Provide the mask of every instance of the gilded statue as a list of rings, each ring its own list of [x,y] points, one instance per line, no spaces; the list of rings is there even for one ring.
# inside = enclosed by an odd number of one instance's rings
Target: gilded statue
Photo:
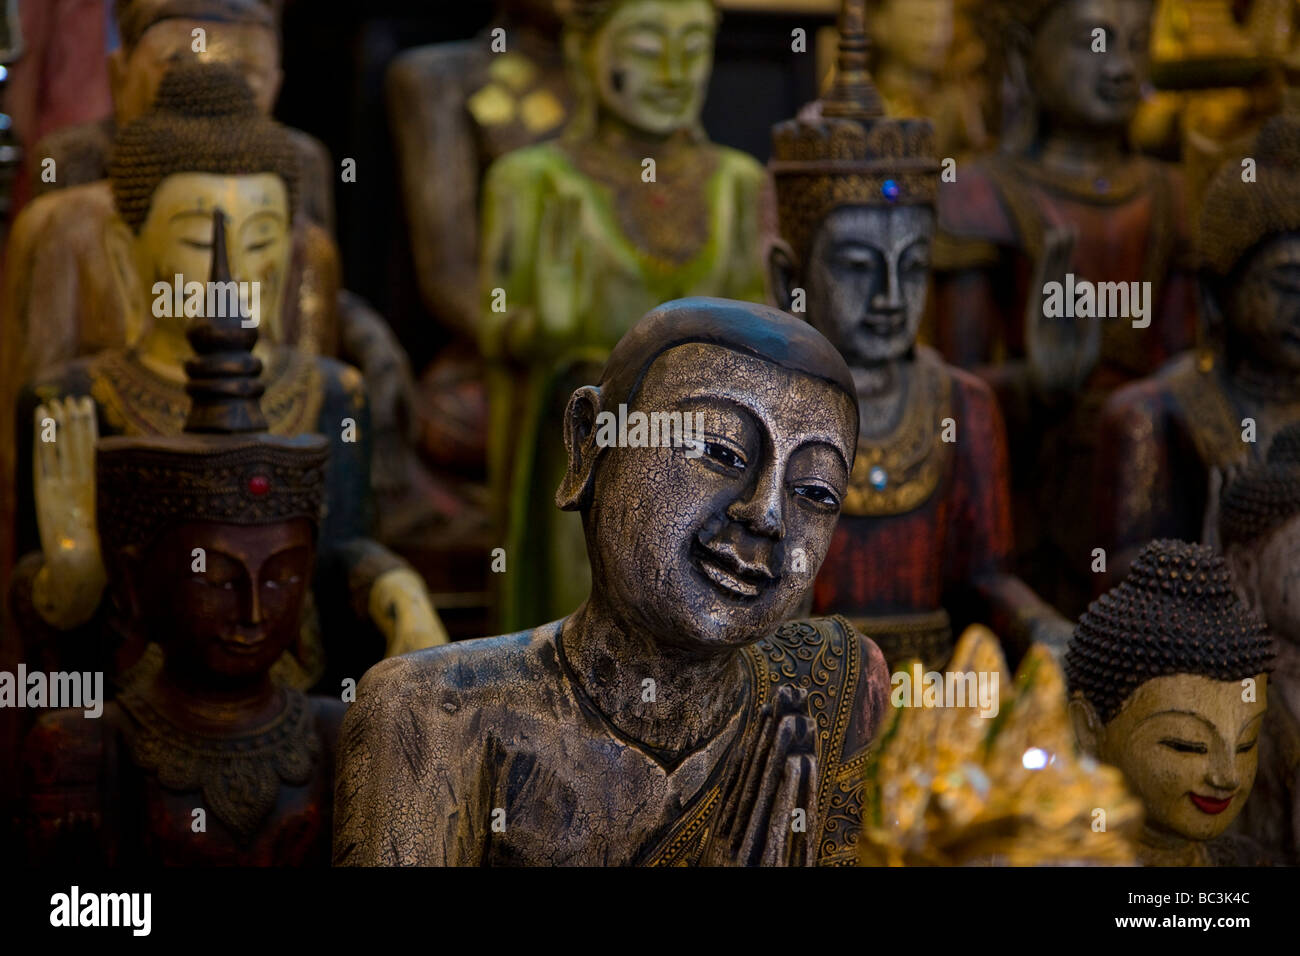
[[[927,117],[935,127],[935,147],[940,157],[953,157],[992,146],[993,131],[990,127],[990,106],[985,71],[987,52],[973,22],[978,16],[979,7],[968,0],[872,0],[867,4],[868,32],[874,41],[872,72],[888,115],[896,117]]]
[[[813,613],[842,613],[878,643],[891,665],[917,656],[933,667],[944,663],[953,649],[953,622],[986,621],[1005,635],[1017,660],[1034,639],[1063,649],[1071,627],[1009,571],[1013,550],[1006,433],[993,391],[979,377],[952,366],[916,340],[927,302],[940,172],[929,121],[883,117],[880,98],[864,68],[867,46],[863,0],[846,0],[841,12],[839,80],[820,103],[774,129],[773,173],[781,234],[770,255],[772,289],[781,308],[798,311],[839,350],[851,368],[859,406],[858,454],[827,561],[813,589]]]
[[[1300,697],[1300,596],[1296,593],[1300,575],[1300,426],[1300,422],[1281,430],[1270,447],[1267,460],[1240,468],[1223,490],[1219,519],[1222,547],[1240,597],[1267,625],[1275,639],[1276,663],[1270,676],[1268,705],[1259,746],[1259,767],[1252,796],[1241,813],[1242,830],[1262,845],[1273,849],[1290,865],[1300,864]]]
[[[133,319],[143,330],[133,347],[112,349],[49,368],[23,389],[19,401],[19,543],[37,550],[18,567],[14,587],[27,616],[29,636],[56,632],[40,654],[78,653],[97,643],[76,634],[97,619],[105,582],[103,555],[93,519],[94,474],[88,461],[59,454],[50,437],[63,429],[90,442],[96,433],[132,436],[171,435],[182,432],[187,412],[184,365],[193,355],[189,334],[192,318],[204,308],[240,309],[255,325],[272,325],[284,293],[297,191],[293,152],[280,127],[257,110],[247,85],[231,70],[217,65],[181,64],[166,75],[153,107],[119,132],[109,169],[117,216],[110,227],[110,258],[123,289],[132,289]],[[370,486],[370,421],[362,376],[349,365],[260,340],[257,346],[268,431],[279,436],[318,432],[330,440],[326,511],[321,521],[314,591],[324,628],[313,653],[307,631],[296,682],[308,687],[326,673],[330,684],[357,674],[387,651],[400,652],[447,640],[421,581],[406,564],[369,537],[374,515]],[[216,208],[230,241],[230,282],[210,275]],[[129,633],[122,638],[138,654],[140,646]],[[322,640],[328,657],[319,660]]]
[[[1219,493],[1227,477],[1244,464],[1263,461],[1276,433],[1300,419],[1300,351],[1291,318],[1300,306],[1300,187],[1300,113],[1287,113],[1269,119],[1242,155],[1254,159],[1254,178],[1245,182],[1241,160],[1229,159],[1213,180],[1204,198],[1199,231],[1202,312],[1207,328],[1203,346],[1172,361],[1157,374],[1114,392],[1102,410],[1095,482],[1096,545],[1106,549],[1107,569],[1098,582],[1115,581],[1145,539],[1160,536],[1216,543]]]
[[[52,443],[95,473],[93,505],[115,606],[145,638],[162,649],[156,665],[139,669],[99,715],[73,709],[46,712],[26,737],[23,763],[26,849],[35,863],[79,866],[328,865],[331,830],[333,762],[345,704],[337,698],[307,696],[272,679],[272,665],[295,641],[310,582],[326,492],[330,442],[321,435],[270,435],[260,405],[259,360],[249,352],[258,330],[242,326],[239,315],[199,318],[188,328],[197,357],[188,364],[189,414],[182,434],[118,436],[86,444],[93,434],[66,428]],[[226,272],[224,213],[214,211],[213,275]]]
[[[936,343],[951,362],[980,372],[995,388],[1012,440],[1010,449],[1018,568],[1035,591],[1073,617],[1091,597],[1089,521],[1060,521],[1060,515],[1089,515],[1098,409],[1117,386],[1154,372],[1167,358],[1193,345],[1195,334],[1194,292],[1183,219],[1181,180],[1175,168],[1132,152],[1125,138],[1147,71],[1151,3],[1122,0],[1001,0],[996,7],[1007,81],[1023,102],[1019,122],[1007,131],[1000,152],[957,164],[939,192],[941,242],[936,247]]]
[[[887,707],[888,677],[880,650],[841,617],[789,621],[825,556],[854,461],[858,411],[851,373],[833,347],[806,323],[765,306],[697,297],[666,303],[636,322],[611,351],[597,385],[583,385],[571,394],[562,425],[568,463],[554,503],[579,515],[589,544],[592,584],[589,597],[567,618],[518,633],[448,645],[383,661],[364,676],[343,726],[335,809],[334,862],[345,865],[826,865],[854,863],[867,749]],[[679,415],[682,424],[649,443],[609,428],[623,407],[632,416]]]
[[[882,744],[869,761],[859,854],[863,866],[943,866],[1134,865],[1142,817],[1142,804],[1130,794],[1119,771],[1078,754],[1068,716],[1065,680],[1060,664],[1046,647],[1031,647],[1012,680],[995,633],[975,624],[964,633],[943,673],[993,680],[998,702],[997,713],[984,713],[970,697],[950,706],[909,706],[901,683],[890,693],[895,709],[881,732]],[[903,667],[905,674],[921,674],[919,661]],[[1105,827],[1097,829],[1098,810],[1105,812]]]
[[[571,390],[589,380],[619,338],[640,316],[661,302],[694,294],[760,301],[765,293],[758,232],[763,170],[750,156],[709,143],[698,121],[711,69],[718,15],[710,0],[575,0],[565,19],[565,48],[579,87],[579,108],[559,139],[506,154],[490,167],[484,185],[482,203],[480,345],[489,365],[489,476],[508,569],[501,577],[500,624],[506,630],[532,626],[570,612],[586,596],[589,584],[580,527],[574,515],[555,513],[549,499],[565,468],[559,445],[550,440]]]
[[[1248,800],[1257,769],[1260,737],[1269,698],[1273,650],[1265,625],[1237,596],[1225,561],[1207,546],[1159,539],[1141,550],[1124,580],[1090,605],[1080,619],[1066,659],[1071,721],[1080,750],[1119,769],[1145,806],[1145,818],[1139,840],[1138,861],[1145,866],[1258,865],[1269,863],[1269,854],[1250,839],[1227,831]]]
[[[1226,153],[1255,134],[1263,121],[1280,110],[1287,95],[1286,62],[1298,48],[1296,0],[1253,0],[1239,3],[1228,0],[1158,0],[1153,18],[1151,75],[1158,90],[1144,101],[1132,123],[1131,139],[1147,152],[1181,160],[1185,177],[1188,221],[1197,221],[1201,196]]]

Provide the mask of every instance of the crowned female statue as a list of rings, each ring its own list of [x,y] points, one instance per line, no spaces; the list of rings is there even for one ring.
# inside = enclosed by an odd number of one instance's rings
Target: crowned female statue
[[[852,370],[860,411],[858,455],[827,562],[813,588],[813,611],[844,614],[880,645],[891,665],[917,656],[931,666],[942,666],[953,648],[954,627],[979,620],[1003,635],[1017,660],[1035,639],[1063,649],[1071,628],[1010,571],[1013,548],[1006,433],[994,393],[979,377],[945,363],[936,351],[916,343],[927,301],[940,179],[932,126],[927,120],[887,117],[866,68],[865,0],[845,0],[841,9],[839,71],[835,87],[811,109],[773,129],[773,167],[781,235],[771,251],[771,286],[781,307],[798,311],[839,349]]]

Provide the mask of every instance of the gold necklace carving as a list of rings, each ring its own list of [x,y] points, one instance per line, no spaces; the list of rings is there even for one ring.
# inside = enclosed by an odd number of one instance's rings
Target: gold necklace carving
[[[949,457],[945,450],[947,443],[942,441],[942,421],[951,415],[951,379],[936,356],[927,349],[918,348],[905,408],[899,423],[889,435],[869,441],[860,439],[842,511],[845,515],[882,516],[904,514],[920,506],[934,493],[944,472]]]
[[[286,707],[270,724],[251,734],[226,737],[199,736],[178,726],[160,712],[134,686],[119,693],[118,702],[139,727],[128,743],[134,765],[155,775],[161,787],[178,792],[201,792],[206,806],[241,839],[247,840],[259,827],[276,802],[281,784],[300,786],[309,781],[323,749],[307,699],[300,691],[285,689]]]
[[[167,381],[149,371],[128,351],[112,350],[95,357],[90,366],[91,394],[102,409],[109,424],[125,435],[174,435],[183,430],[190,402],[182,384]],[[291,435],[315,432],[323,397],[321,374],[313,357],[290,349],[276,349],[262,377],[266,388],[261,404],[271,435]]]
[[[710,240],[713,225],[707,188],[718,165],[718,154],[712,146],[675,138],[645,157],[636,155],[632,144],[610,144],[594,139],[563,143],[562,147],[575,168],[608,191],[610,204],[622,234],[631,243],[647,266],[662,273],[682,268],[698,257]],[[644,159],[655,159],[655,182],[643,182]]]

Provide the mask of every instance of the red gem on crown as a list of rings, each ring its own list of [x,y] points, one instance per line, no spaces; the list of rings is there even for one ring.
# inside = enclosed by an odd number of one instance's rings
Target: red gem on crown
[[[268,493],[270,489],[270,481],[268,477],[264,475],[254,475],[248,479],[247,486],[249,492],[255,496],[262,496]]]

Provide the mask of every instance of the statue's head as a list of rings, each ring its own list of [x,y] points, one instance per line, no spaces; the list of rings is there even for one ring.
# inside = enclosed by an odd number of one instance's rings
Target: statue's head
[[[766,306],[702,297],[669,302],[644,316],[614,347],[598,385],[579,388],[570,398],[563,422],[569,469],[556,497],[560,508],[582,511],[594,596],[629,629],[687,649],[721,650],[756,641],[793,613],[825,556],[847,486],[855,452],[858,416],[850,372],[832,345],[804,322]]]
[[[1233,353],[1252,356],[1256,361],[1300,372],[1300,119],[1285,112],[1266,121],[1244,156],[1227,159],[1209,184],[1202,207],[1199,237],[1203,312],[1213,339]]]
[[[802,315],[837,347],[851,366],[865,366],[899,359],[913,349],[926,304],[938,182],[932,127],[926,120],[885,118],[878,94],[865,70],[866,41],[862,0],[844,4],[838,84],[800,117],[774,127],[772,170],[777,196],[780,237],[769,254],[771,285],[779,305]]]
[[[1300,646],[1300,425],[1292,425],[1275,435],[1264,463],[1247,465],[1231,479],[1223,491],[1220,502],[1219,528],[1222,546],[1240,596],[1280,639]]]
[[[249,89],[231,68],[218,65],[183,64],[167,72],[153,108],[117,133],[108,168],[118,217],[106,238],[130,310],[155,323],[168,323],[180,329],[194,316],[158,307],[162,284],[173,287],[178,274],[187,282],[206,282],[212,253],[214,209],[223,210],[233,280],[257,284],[258,323],[265,322],[274,340],[292,248],[291,232],[297,180],[295,152],[284,128],[257,112]]]
[[[697,129],[711,72],[718,15],[712,0],[571,0],[565,22],[567,55],[576,74],[575,79],[597,114],[613,118],[631,130],[653,136],[665,136],[684,129]]]
[[[1151,0],[1001,0],[999,23],[1006,68],[1012,84],[1035,105],[1039,118],[1059,127],[1112,131],[1124,129],[1136,112],[1149,66]]]
[[[946,67],[955,38],[956,18],[956,0],[873,0],[869,7],[870,33],[882,58],[894,60],[911,70],[929,74],[938,74]]]
[[[182,435],[102,438],[96,452],[97,521],[115,605],[127,619],[132,634],[162,646],[168,667],[208,683],[227,684],[262,678],[273,664],[298,638],[303,607],[312,578],[317,531],[324,497],[328,442],[321,436],[270,437],[259,406],[261,362],[249,353],[258,333],[235,317],[201,317],[189,331],[197,357],[188,364],[191,410]],[[226,277],[224,232],[217,213],[212,273],[220,279]]]
[[[178,62],[193,61],[225,64],[238,71],[253,92],[259,111],[269,116],[282,82],[278,29],[278,3],[268,0],[116,0],[115,11],[122,45],[109,56],[110,78],[116,121],[123,126],[150,108],[165,73]]]
[[[1175,541],[1154,541],[1141,551],[1124,581],[1091,604],[1081,618],[1069,646],[1065,667],[1071,693],[1070,716],[1081,749],[1120,769],[1145,804],[1148,829],[1202,842],[1220,835],[1236,817],[1251,791],[1257,766],[1257,743],[1266,707],[1267,676],[1273,664],[1272,644],[1262,623],[1237,597],[1225,562],[1207,546]]]

